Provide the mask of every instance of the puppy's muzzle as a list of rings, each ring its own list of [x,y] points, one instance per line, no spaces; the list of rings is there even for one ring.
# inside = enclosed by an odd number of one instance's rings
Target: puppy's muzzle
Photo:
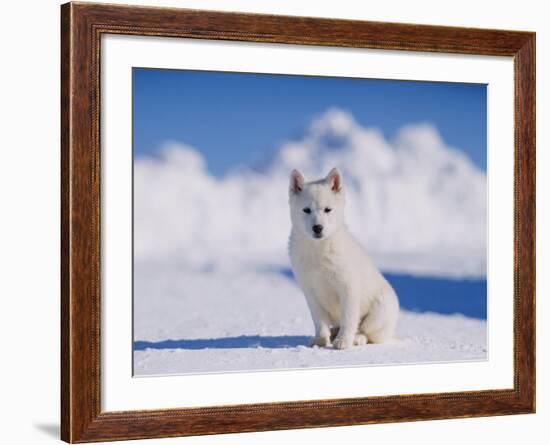
[[[320,237],[322,236],[323,226],[319,224],[317,224],[312,226],[312,229],[316,237]]]

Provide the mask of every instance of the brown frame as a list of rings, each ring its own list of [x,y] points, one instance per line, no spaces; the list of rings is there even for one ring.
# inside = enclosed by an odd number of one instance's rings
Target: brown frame
[[[61,235],[61,438],[69,443],[298,428],[527,413],[535,413],[535,33],[523,32],[266,15],[83,3],[68,3],[61,6]],[[100,402],[100,138],[100,36],[105,33],[265,42],[489,55],[513,56],[515,72],[514,311],[514,389],[293,402],[126,412],[102,412]]]

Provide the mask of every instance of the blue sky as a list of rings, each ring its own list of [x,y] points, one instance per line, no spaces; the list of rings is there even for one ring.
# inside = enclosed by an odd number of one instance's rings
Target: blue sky
[[[212,173],[220,177],[235,165],[256,163],[277,147],[281,142],[298,137],[316,115],[331,107],[338,107],[350,111],[361,125],[380,129],[390,140],[403,125],[424,122],[431,123],[437,127],[447,144],[464,151],[477,166],[486,171],[486,85],[433,82],[424,82],[304,76],[211,72],[133,68],[134,153],[138,157],[154,153],[166,140],[188,144],[202,152]]]

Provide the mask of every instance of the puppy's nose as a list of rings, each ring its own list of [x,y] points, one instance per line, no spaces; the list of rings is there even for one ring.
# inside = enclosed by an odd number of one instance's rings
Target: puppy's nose
[[[318,235],[321,234],[322,230],[323,230],[323,226],[318,224],[317,225],[313,225],[312,229],[314,233]]]

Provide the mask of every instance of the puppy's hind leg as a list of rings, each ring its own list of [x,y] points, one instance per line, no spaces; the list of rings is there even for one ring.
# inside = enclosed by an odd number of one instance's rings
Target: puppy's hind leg
[[[389,285],[383,289],[378,297],[374,300],[368,313],[362,321],[359,327],[359,332],[366,336],[366,340],[370,343],[383,343],[392,339],[394,335],[398,317],[399,309],[399,305],[397,297],[394,290]]]

